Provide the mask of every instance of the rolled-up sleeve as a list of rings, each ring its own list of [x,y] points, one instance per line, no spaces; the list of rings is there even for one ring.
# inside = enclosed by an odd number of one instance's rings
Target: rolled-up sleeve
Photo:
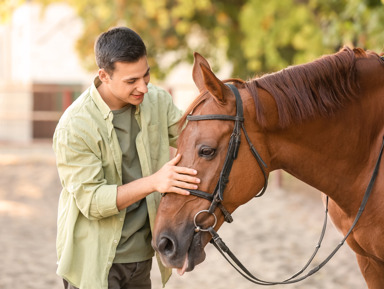
[[[108,217],[119,213],[116,205],[117,187],[117,183],[108,183],[101,158],[101,152],[99,148],[95,143],[95,140],[87,140],[87,135],[80,136],[79,134],[70,133],[67,129],[62,128],[55,131],[53,147],[55,151],[58,170],[63,189],[74,198],[79,209],[86,218],[93,219],[99,219]]]

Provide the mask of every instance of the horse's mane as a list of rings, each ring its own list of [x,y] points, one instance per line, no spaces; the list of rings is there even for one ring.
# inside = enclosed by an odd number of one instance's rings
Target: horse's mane
[[[254,98],[256,109],[256,117],[258,122],[262,125],[266,124],[266,117],[258,97],[257,88],[262,88],[271,94],[274,98],[277,106],[279,118],[279,123],[283,128],[294,122],[298,122],[318,116],[329,116],[333,115],[335,111],[349,101],[357,98],[359,89],[356,79],[356,59],[360,57],[368,57],[363,49],[352,49],[345,47],[336,54],[325,56],[310,63],[289,67],[278,72],[266,75],[246,82],[246,86]]]
[[[312,62],[300,65],[292,66],[275,73],[267,74],[261,77],[245,82],[239,79],[228,79],[223,82],[236,82],[245,86],[250,92],[253,97],[256,109],[256,119],[261,126],[266,126],[266,116],[258,95],[258,88],[264,89],[274,97],[277,106],[280,126],[285,127],[293,123],[298,123],[318,116],[327,117],[331,116],[348,102],[358,97],[359,87],[357,82],[356,59],[369,56],[364,50],[359,48],[352,49],[345,47],[337,53],[330,55],[324,56]],[[193,111],[197,106],[206,100],[210,95],[206,92],[199,95],[189,106],[185,112],[179,123],[181,128],[185,125],[187,115]],[[369,54],[379,57],[376,53],[370,52]]]

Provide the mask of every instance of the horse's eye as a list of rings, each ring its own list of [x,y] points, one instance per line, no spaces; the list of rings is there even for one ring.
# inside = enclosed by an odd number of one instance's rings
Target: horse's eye
[[[213,148],[205,146],[202,146],[199,151],[199,156],[206,158],[212,158],[215,154],[216,150]]]

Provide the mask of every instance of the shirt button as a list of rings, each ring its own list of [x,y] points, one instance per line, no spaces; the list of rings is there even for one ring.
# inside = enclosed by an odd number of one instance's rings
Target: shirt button
[[[108,265],[111,265],[111,262],[109,260]]]
[[[117,240],[114,240],[114,243],[117,244],[118,243]]]

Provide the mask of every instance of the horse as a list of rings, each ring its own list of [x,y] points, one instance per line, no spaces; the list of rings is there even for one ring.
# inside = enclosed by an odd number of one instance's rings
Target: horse
[[[152,244],[166,267],[177,268],[179,274],[190,271],[205,259],[204,249],[225,220],[230,221],[231,215],[236,209],[264,191],[270,172],[281,169],[322,192],[328,197],[328,213],[334,225],[346,238],[347,243],[355,253],[360,269],[369,289],[381,289],[384,285],[384,192],[384,168],[380,158],[384,132],[384,59],[374,52],[361,49],[344,47],[336,53],[323,56],[311,62],[288,67],[282,70],[245,81],[238,79],[222,81],[216,77],[206,59],[197,53],[194,54],[193,79],[200,93],[189,107],[181,121],[182,131],[179,138],[178,151],[182,156],[179,166],[195,168],[201,181],[198,193],[191,191],[190,195],[164,194],[160,202],[156,219]],[[370,187],[370,197],[366,198],[367,187]],[[373,184],[373,171],[378,175]],[[237,138],[237,142],[232,142],[233,137]],[[237,114],[241,109],[243,116]],[[356,214],[360,217],[356,223]],[[360,207],[363,201],[365,208]]]

